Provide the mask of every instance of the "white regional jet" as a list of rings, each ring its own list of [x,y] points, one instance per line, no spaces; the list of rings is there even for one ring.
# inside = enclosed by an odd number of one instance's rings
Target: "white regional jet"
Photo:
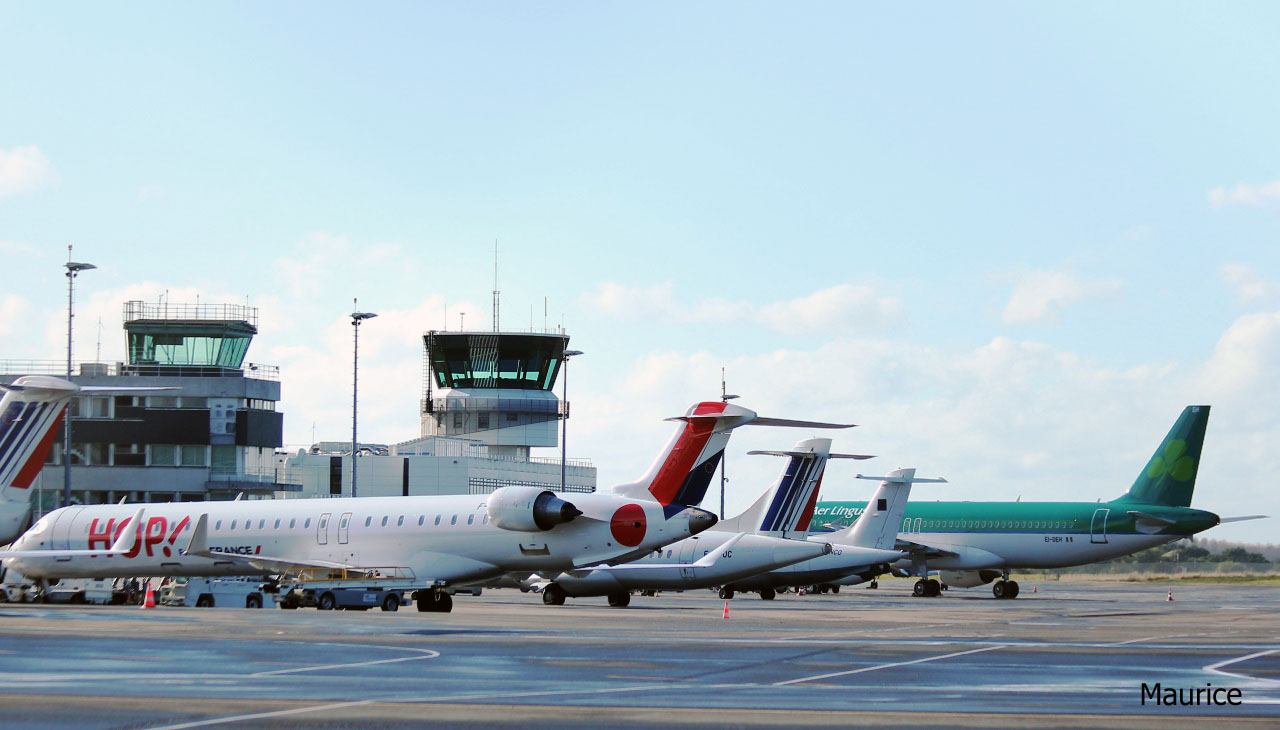
[[[677,432],[643,479],[608,493],[575,494],[571,503],[546,490],[529,487],[502,487],[485,498],[473,495],[334,499],[302,499],[150,504],[144,522],[123,505],[67,506],[46,515],[16,541],[9,558],[0,550],[4,565],[38,580],[67,577],[257,575],[309,568],[396,571],[425,588],[416,592],[419,611],[451,611],[447,586],[486,579],[508,572],[564,571],[638,557],[713,526],[716,515],[691,505],[700,502],[732,429],[745,424],[839,427],[834,425],[761,418],[749,410],[717,401],[690,407]],[[136,536],[127,552],[99,556],[68,553],[101,548],[105,554],[127,529]]]
[[[831,439],[818,438],[799,441],[791,451],[785,453],[791,457],[777,481],[742,515],[721,524],[731,524],[731,530],[713,530],[676,542],[633,562],[563,573],[542,584],[543,602],[549,605],[562,605],[567,597],[607,596],[610,606],[628,606],[631,590],[686,590],[715,587],[832,552],[829,544],[805,540],[807,530],[795,530],[802,518],[807,523],[813,512],[825,466],[830,455]],[[905,555],[897,550],[863,550],[864,561],[875,564],[894,562]]]
[[[854,585],[887,572],[893,559],[867,560],[865,555],[894,553],[899,524],[903,516],[913,483],[945,483],[946,479],[927,479],[915,477],[915,469],[897,469],[882,477],[868,477],[858,474],[857,479],[879,479],[881,484],[856,521],[845,530],[809,536],[809,540],[832,543],[832,551],[822,556],[736,581],[721,590],[722,598],[732,598],[735,590],[759,592],[762,599],[773,600],[779,587]],[[808,531],[813,511],[812,505],[806,513],[800,529]]]

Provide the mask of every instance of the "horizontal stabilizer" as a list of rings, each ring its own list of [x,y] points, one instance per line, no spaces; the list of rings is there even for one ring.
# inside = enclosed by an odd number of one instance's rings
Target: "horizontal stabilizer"
[[[842,429],[856,427],[857,424],[841,424],[812,421],[759,417],[756,417],[746,425],[767,426],[811,428],[830,429]]]
[[[1266,519],[1270,517],[1266,515],[1252,515],[1250,516],[1224,517],[1219,520],[1220,524],[1253,520],[1260,519]]]
[[[860,479],[878,481],[901,484],[928,483],[950,483],[944,478],[921,478],[903,475],[899,476],[890,475],[884,476],[870,476],[859,474],[855,478]]]
[[[748,455],[766,455],[807,458],[819,456],[815,452],[809,451],[767,450],[755,450],[747,452]],[[827,454],[828,458],[865,460],[865,459],[876,458],[872,455],[833,454]]]

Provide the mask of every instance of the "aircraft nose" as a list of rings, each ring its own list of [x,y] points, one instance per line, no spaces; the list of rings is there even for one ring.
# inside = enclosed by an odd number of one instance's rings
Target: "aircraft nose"
[[[691,508],[687,508],[689,513],[688,520],[691,536],[700,533],[712,527],[718,522],[718,518],[714,513],[698,508]]]

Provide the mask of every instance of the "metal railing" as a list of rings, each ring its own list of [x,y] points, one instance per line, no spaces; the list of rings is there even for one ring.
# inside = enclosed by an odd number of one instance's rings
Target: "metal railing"
[[[214,482],[255,482],[265,484],[293,484],[300,485],[304,483],[301,477],[288,473],[292,470],[272,467],[248,468],[238,470],[234,467],[211,466],[209,481]]]
[[[138,377],[238,377],[277,382],[281,379],[278,366],[255,363],[246,363],[240,368],[180,365],[128,365],[120,362],[106,363],[81,361],[73,363],[73,377],[129,376]],[[50,375],[66,377],[66,361],[28,360],[0,360],[0,375]]]
[[[244,321],[257,328],[258,312],[256,307],[233,304],[188,304],[163,302],[152,304],[139,301],[129,301],[124,304],[124,321],[151,320],[170,321],[174,320],[195,321]]]
[[[569,405],[567,401],[540,399],[485,397],[422,399],[422,413],[449,412],[499,412],[555,414],[561,416],[569,416]]]

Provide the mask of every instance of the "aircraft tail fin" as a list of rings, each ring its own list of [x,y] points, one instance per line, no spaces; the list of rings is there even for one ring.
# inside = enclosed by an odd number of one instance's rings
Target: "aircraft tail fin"
[[[859,516],[848,528],[830,535],[830,541],[860,547],[890,550],[894,547],[913,483],[946,483],[945,479],[928,479],[915,477],[915,468],[894,469],[883,477],[857,475],[857,479],[880,480],[880,485]]]
[[[47,376],[24,376],[9,384],[0,386],[5,391],[0,403],[0,492],[7,500],[28,499],[26,491],[42,468],[54,440],[70,399],[78,390],[77,386],[63,379]],[[23,491],[17,495],[7,494],[11,488]]]
[[[1190,507],[1210,410],[1210,405],[1198,406],[1187,406],[1126,494],[1114,501],[1120,502],[1179,507]]]
[[[830,450],[831,440],[826,438],[800,440],[788,451],[750,451],[750,455],[773,455],[787,457],[787,462],[777,480],[754,503],[738,516],[721,521],[719,529],[735,532],[745,532],[776,537],[796,537],[796,531],[801,539],[807,531]]]
[[[762,425],[799,426],[814,428],[845,428],[852,424],[828,424],[815,422],[783,421],[779,419],[762,419],[753,411],[721,401],[709,401],[696,404],[682,416],[670,419],[680,424],[676,432],[644,476],[635,482],[614,487],[613,493],[638,499],[654,500],[666,507],[696,506],[702,501],[733,430],[741,426],[757,422]]]

